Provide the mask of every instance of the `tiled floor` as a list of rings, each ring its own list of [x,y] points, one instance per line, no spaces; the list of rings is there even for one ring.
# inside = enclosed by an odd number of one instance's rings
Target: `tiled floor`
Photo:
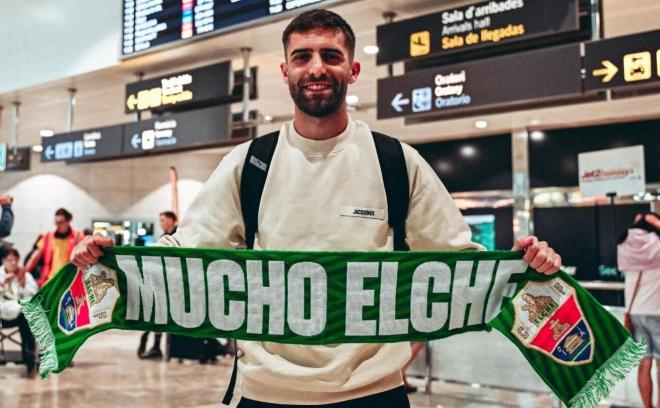
[[[140,333],[109,331],[96,336],[85,344],[75,358],[75,366],[45,380],[23,378],[24,367],[11,364],[0,366],[0,407],[40,407],[57,408],[96,407],[218,407],[225,382],[229,375],[231,367],[231,359],[221,360],[217,365],[202,365],[191,362],[178,363],[174,360],[168,363],[140,360],[134,355]],[[417,408],[492,407],[551,407],[551,401],[549,395],[525,393],[485,388],[475,388],[468,385],[435,382],[432,395],[420,393],[411,395],[412,405]]]

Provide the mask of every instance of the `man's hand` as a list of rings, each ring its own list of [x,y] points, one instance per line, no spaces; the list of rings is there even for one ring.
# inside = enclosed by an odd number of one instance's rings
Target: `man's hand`
[[[80,268],[90,265],[96,264],[98,262],[98,258],[102,255],[101,247],[109,247],[114,245],[114,242],[112,238],[99,235],[93,236],[86,236],[73,250],[71,254],[70,261],[75,265]]]
[[[517,240],[514,245],[513,250],[521,250],[525,252],[523,259],[531,267],[540,273],[551,275],[558,271],[562,264],[561,258],[553,249],[549,247],[547,242],[543,241],[539,241],[537,237],[533,236],[528,236]]]

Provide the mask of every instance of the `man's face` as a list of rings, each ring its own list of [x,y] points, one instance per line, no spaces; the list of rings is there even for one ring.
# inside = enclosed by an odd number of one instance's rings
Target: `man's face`
[[[69,229],[70,224],[64,217],[60,215],[56,215],[55,218],[55,223],[57,231],[61,233],[66,233]]]
[[[3,264],[7,273],[15,273],[18,268],[18,259],[16,256],[12,255],[7,255],[3,260]]]
[[[174,220],[170,218],[163,215],[161,215],[160,218],[160,226],[163,232],[167,234],[171,234],[176,224],[175,224]]]
[[[322,29],[299,33],[295,32],[290,35],[286,53],[286,61],[280,65],[284,80],[288,86],[293,101],[300,110],[313,117],[324,117],[334,113],[344,104],[348,85],[355,83],[360,71],[360,64],[351,59],[344,34],[334,30]]]

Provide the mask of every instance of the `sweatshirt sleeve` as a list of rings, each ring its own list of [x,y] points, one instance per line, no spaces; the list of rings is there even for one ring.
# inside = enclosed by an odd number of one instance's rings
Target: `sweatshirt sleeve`
[[[6,204],[2,206],[2,212],[0,218],[0,238],[6,237],[10,235],[13,226],[14,218],[13,212],[10,204]]]
[[[164,236],[158,241],[158,245],[203,248],[237,248],[245,246],[244,228],[240,204],[240,179],[245,158],[249,146],[249,142],[238,146],[224,157],[187,210],[175,234]]]
[[[406,240],[411,250],[458,250],[471,249],[484,250],[482,246],[471,241],[472,234],[452,198],[432,168],[419,154],[414,148],[402,143],[405,158],[408,171],[410,187],[410,202],[406,225]]]

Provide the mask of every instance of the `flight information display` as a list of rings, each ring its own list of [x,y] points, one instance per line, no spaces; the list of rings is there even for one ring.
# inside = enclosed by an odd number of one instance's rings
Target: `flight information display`
[[[280,14],[314,4],[336,2],[332,0],[123,0],[123,41],[122,54],[126,56],[142,52],[161,45],[190,38],[215,31],[236,28],[240,25],[260,19]]]

